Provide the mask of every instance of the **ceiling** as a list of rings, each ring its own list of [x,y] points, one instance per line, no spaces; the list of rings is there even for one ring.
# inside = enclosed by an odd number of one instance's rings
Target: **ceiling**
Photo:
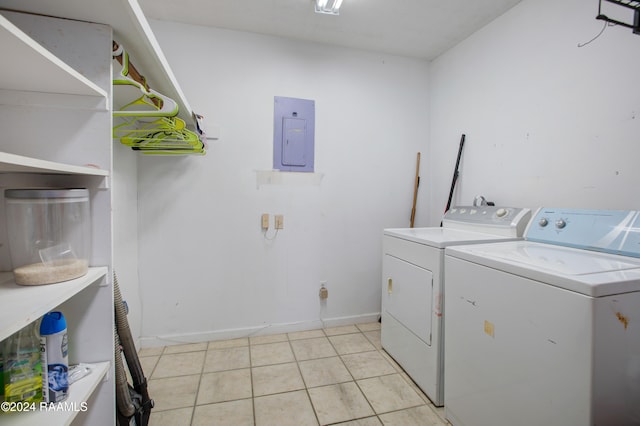
[[[344,0],[339,16],[316,14],[312,0],[138,0],[148,18],[245,31],[294,39],[315,42],[430,60],[452,47],[511,8],[522,0]]]

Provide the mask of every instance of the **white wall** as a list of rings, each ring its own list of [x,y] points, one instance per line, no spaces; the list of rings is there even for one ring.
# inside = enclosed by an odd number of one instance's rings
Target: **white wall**
[[[431,111],[429,181],[432,185],[430,208],[431,224],[435,224],[448,196],[460,135],[465,132],[467,137],[455,201],[464,204],[471,203],[475,195],[481,194],[501,205],[613,209],[640,209],[640,168],[636,166],[640,153],[640,86],[634,77],[640,75],[640,37],[621,27],[608,27],[601,37],[584,47],[577,46],[590,40],[603,28],[603,22],[594,20],[597,13],[597,2],[580,0],[526,0],[431,63],[429,81]]]
[[[206,122],[220,126],[220,139],[211,143],[206,157],[140,157],[138,165],[139,193],[139,269],[143,314],[142,329],[143,345],[211,339],[309,328],[360,321],[377,320],[380,308],[381,238],[383,227],[408,227],[412,201],[416,152],[426,150],[428,139],[428,63],[424,61],[292,41],[267,36],[157,21],[151,25],[193,109],[205,116]],[[315,175],[286,174],[280,183],[266,184],[272,166],[273,96],[284,96],[311,99],[316,101]],[[260,228],[261,213],[284,214],[284,229],[271,241],[266,240]],[[427,224],[427,185],[421,185],[416,225]],[[325,306],[318,299],[319,281],[325,280],[330,294]]]
[[[138,241],[137,172],[137,156],[130,148],[121,144],[118,140],[114,140],[113,151],[113,174],[112,178],[114,242],[114,266],[123,300],[127,303],[129,310],[127,317],[133,338],[139,344],[137,340],[141,334],[142,322],[142,306],[138,276]]]

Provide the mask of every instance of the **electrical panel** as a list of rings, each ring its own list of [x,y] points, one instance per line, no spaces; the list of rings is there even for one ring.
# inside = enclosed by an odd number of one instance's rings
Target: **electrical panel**
[[[310,100],[282,97],[274,97],[274,140],[273,159],[274,169],[285,171],[314,172],[314,144],[315,122],[315,102]]]

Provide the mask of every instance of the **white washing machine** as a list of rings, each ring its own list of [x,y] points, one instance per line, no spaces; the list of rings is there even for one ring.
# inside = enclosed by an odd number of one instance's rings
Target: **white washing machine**
[[[451,245],[505,241],[521,238],[531,215],[530,209],[484,206],[480,207],[454,207],[445,214],[442,227],[422,228],[385,229],[383,237],[382,320],[381,329],[382,346],[403,368],[435,405],[441,406],[444,400],[443,359],[443,280],[444,248]]]
[[[640,258],[640,213],[635,211],[577,210],[541,208],[532,219],[523,241],[451,247],[445,250],[446,300],[445,364],[447,384],[445,391],[445,416],[455,426],[514,425],[549,426],[640,425]]]

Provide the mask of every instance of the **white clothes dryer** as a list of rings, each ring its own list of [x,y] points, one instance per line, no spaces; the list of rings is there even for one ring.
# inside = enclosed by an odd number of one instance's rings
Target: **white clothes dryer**
[[[444,270],[444,248],[452,245],[516,240],[521,238],[531,215],[530,209],[487,206],[473,207],[454,207],[443,216],[443,227],[385,229],[383,237],[383,262],[381,340],[383,347],[437,406],[442,406],[444,398],[443,317]]]
[[[446,297],[445,362],[447,385],[445,389],[445,415],[454,426],[541,426],[640,425],[640,258],[640,213],[635,211],[583,210],[541,208],[531,221],[523,241],[450,247],[445,250]]]

